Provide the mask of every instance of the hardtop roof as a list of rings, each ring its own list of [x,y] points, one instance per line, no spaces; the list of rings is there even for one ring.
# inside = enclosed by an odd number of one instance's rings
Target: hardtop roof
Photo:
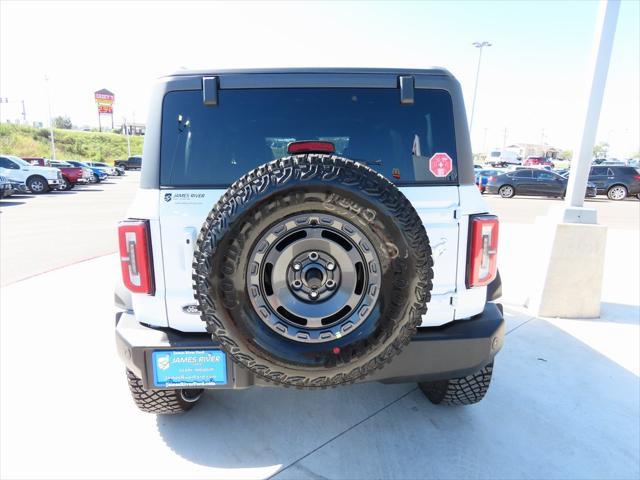
[[[453,76],[448,70],[442,67],[431,67],[423,69],[393,68],[272,68],[222,69],[206,69],[180,70],[165,76],[185,76],[208,75],[258,74],[364,74],[383,74],[416,75]]]

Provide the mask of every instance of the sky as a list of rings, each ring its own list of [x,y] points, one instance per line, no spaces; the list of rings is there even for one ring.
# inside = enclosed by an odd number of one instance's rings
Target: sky
[[[51,116],[68,115],[75,125],[97,126],[98,118],[92,92],[105,87],[115,93],[115,124],[125,119],[145,122],[150,91],[156,78],[183,68],[373,67],[424,68],[438,65],[452,71],[462,86],[469,117],[479,55],[472,42],[486,40],[493,44],[483,51],[472,136],[474,152],[504,145],[519,142],[551,144],[562,149],[575,149],[584,119],[584,107],[588,94],[590,62],[598,8],[598,1],[540,1],[318,2],[145,2],[51,1],[40,2],[0,0],[0,96],[11,102],[0,104],[0,120],[16,120],[22,111],[21,100],[25,101],[28,122],[40,121],[47,125],[47,84],[50,92]],[[610,142],[612,155],[624,157],[640,150],[640,0],[622,0],[597,140]]]

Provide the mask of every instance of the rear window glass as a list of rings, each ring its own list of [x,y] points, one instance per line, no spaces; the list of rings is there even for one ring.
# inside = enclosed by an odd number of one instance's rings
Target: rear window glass
[[[530,170],[519,170],[514,173],[513,177],[518,178],[532,178],[532,171]]]
[[[332,141],[338,154],[367,164],[397,184],[457,184],[457,157],[451,96],[444,90],[415,90],[415,104],[401,104],[399,89],[314,88],[310,89],[275,89],[219,90],[217,107],[204,107],[201,91],[170,92],[165,96],[163,107],[160,181],[162,186],[191,187],[226,187],[248,171],[263,163],[286,155],[289,142],[304,140]],[[429,170],[429,160],[434,153],[447,153],[453,161],[453,170],[447,177],[436,177]]]

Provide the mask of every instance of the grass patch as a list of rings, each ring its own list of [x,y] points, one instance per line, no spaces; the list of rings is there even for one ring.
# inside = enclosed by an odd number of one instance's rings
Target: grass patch
[[[114,160],[126,159],[128,155],[126,136],[120,134],[76,131],[70,130],[54,129],[56,156],[57,160],[85,160],[105,162],[113,164]],[[0,154],[9,154],[21,157],[42,157],[49,158],[51,154],[49,130],[20,125],[0,124]],[[132,155],[141,154],[144,137],[131,135],[130,139]]]

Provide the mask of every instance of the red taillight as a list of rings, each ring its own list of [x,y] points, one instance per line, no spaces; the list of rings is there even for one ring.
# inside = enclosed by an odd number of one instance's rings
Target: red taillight
[[[478,215],[470,217],[470,228],[469,251],[467,269],[467,288],[487,285],[496,277],[497,269],[497,250],[498,244],[499,222],[497,217],[492,215]]]
[[[141,220],[127,220],[129,221],[120,222],[118,227],[119,245],[122,276],[125,286],[132,292],[153,295],[155,288],[152,271],[151,245],[148,225],[147,221]]]
[[[640,175],[635,175],[634,178],[634,180],[639,181],[640,181]]]
[[[288,153],[292,154],[305,153],[335,153],[335,146],[332,142],[326,141],[296,141],[288,144],[287,149]]]

